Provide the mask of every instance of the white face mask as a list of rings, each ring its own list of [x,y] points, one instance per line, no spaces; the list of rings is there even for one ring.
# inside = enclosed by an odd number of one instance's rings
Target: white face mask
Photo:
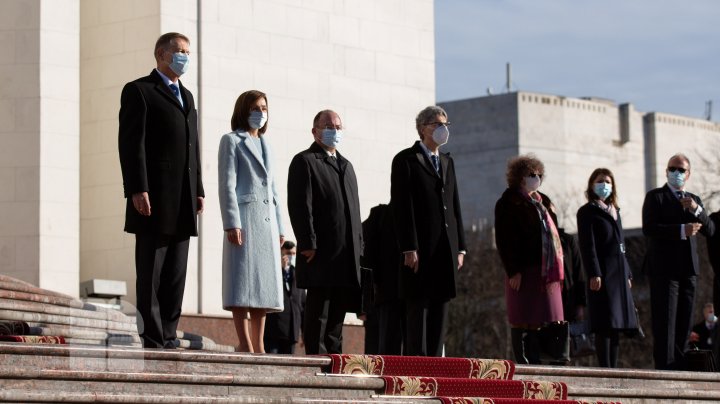
[[[533,192],[537,190],[541,184],[541,179],[538,177],[527,176],[524,178],[525,188],[528,192]]]
[[[295,266],[296,264],[296,256],[295,254],[291,254],[290,256],[289,254],[289,265],[291,266]]]
[[[446,144],[449,138],[449,131],[448,127],[444,125],[440,125],[433,131],[432,136],[433,141],[440,146]]]

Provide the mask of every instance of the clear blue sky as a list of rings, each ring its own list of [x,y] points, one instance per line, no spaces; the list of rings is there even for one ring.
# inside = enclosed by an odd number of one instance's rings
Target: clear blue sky
[[[706,100],[713,100],[713,121],[720,122],[720,0],[435,0],[435,21],[436,89],[438,102],[483,96],[489,86],[496,93],[504,91],[506,61],[512,64],[514,90],[537,92],[574,97],[593,96],[611,99],[619,103],[631,102],[642,112],[658,111],[703,118]]]

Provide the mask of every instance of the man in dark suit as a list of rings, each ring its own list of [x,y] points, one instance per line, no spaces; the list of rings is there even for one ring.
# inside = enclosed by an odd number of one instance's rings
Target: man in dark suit
[[[698,196],[685,191],[685,186],[691,175],[691,167],[689,159],[684,154],[677,154],[669,159],[666,171],[667,183],[663,187],[654,189],[647,193],[642,209],[643,231],[648,241],[645,263],[650,280],[652,324],[654,340],[653,355],[656,369],[682,369],[682,360],[691,326],[696,283],[699,267],[696,236],[698,232],[708,237],[713,235],[714,227]]]
[[[315,141],[308,149],[295,155],[289,167],[288,180],[288,209],[299,252],[296,271],[298,287],[307,289],[303,335],[307,354],[332,353],[342,353],[342,329],[345,312],[360,312],[360,266],[359,262],[362,246],[362,235],[357,180],[352,164],[335,149],[342,138],[342,122],[338,114],[330,110],[323,110],[314,117],[312,132]]]
[[[299,340],[305,301],[305,291],[297,287],[295,277],[296,245],[291,241],[285,241],[281,249],[282,256],[283,292],[284,311],[280,312],[268,313],[265,322],[264,344],[266,353],[293,354],[296,344]]]
[[[447,142],[449,136],[447,114],[441,107],[429,106],[420,112],[416,118],[416,126],[420,139],[413,146],[398,153],[393,159],[391,177],[391,202],[399,248],[402,253],[403,266],[400,271],[399,286],[400,297],[405,300],[406,320],[406,340],[403,354],[417,356],[441,356],[446,332],[448,303],[456,295],[455,282],[455,273],[462,265],[466,248],[453,160],[447,153],[439,153],[439,147]]]
[[[361,258],[363,266],[371,269],[373,276],[374,304],[371,311],[367,313],[367,319],[365,323],[366,333],[366,354],[398,355],[402,354],[402,338],[404,322],[404,312],[403,303],[398,296],[398,276],[401,263],[401,253],[398,248],[394,227],[392,211],[389,205],[381,204],[372,208],[368,217],[362,224],[364,245],[363,254]]]
[[[190,236],[197,236],[197,214],[202,212],[204,193],[201,177],[196,111],[192,94],[178,80],[188,67],[189,39],[180,33],[166,33],[157,40],[154,53],[157,66],[149,75],[126,84],[122,91],[119,118],[119,152],[125,197],[127,197],[125,231],[136,235],[135,253],[138,329],[145,348],[174,348],[184,289]]]
[[[720,211],[710,214],[710,217],[717,231],[713,235],[707,239],[707,246],[709,259],[714,273],[713,282],[713,301],[715,307],[720,307],[720,231],[717,230],[720,225]]]

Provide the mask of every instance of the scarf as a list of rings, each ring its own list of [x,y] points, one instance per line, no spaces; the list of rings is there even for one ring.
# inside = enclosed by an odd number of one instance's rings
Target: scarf
[[[616,222],[618,217],[617,211],[614,205],[608,205],[604,203],[605,202],[598,199],[593,202],[604,211],[608,213]]]
[[[542,253],[541,274],[547,283],[562,281],[564,278],[563,253],[558,231],[548,211],[542,203],[542,198],[538,193],[534,192],[527,196],[537,211],[542,224],[541,234],[542,236]]]

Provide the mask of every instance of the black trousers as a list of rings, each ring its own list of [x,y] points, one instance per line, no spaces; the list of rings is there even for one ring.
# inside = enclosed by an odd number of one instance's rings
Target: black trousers
[[[437,357],[442,356],[442,353],[447,326],[448,302],[432,300],[425,298],[418,299],[405,299],[406,323],[406,344],[404,348],[404,355],[411,356],[433,356]]]
[[[397,300],[376,305],[376,313],[378,324],[378,353],[382,355],[401,355],[403,345],[405,326],[405,317],[404,306],[402,301]]]
[[[305,307],[303,336],[305,343],[305,351],[307,355],[320,354],[342,354],[342,329],[345,316],[351,299],[359,296],[359,290],[341,287],[327,288],[318,287],[316,288],[308,288]]]
[[[281,339],[272,339],[264,338],[264,345],[266,353],[277,354],[293,354],[294,352],[296,343],[289,340]]]
[[[650,276],[651,296],[652,327],[654,340],[653,355],[656,369],[682,369],[682,361],[692,324],[692,318],[697,276],[691,276],[674,278],[660,275]]]
[[[176,328],[180,318],[185,283],[189,243],[189,236],[179,237],[162,235],[144,234],[137,234],[135,250],[136,272],[137,318],[138,331],[143,342],[144,348],[175,348]]]

